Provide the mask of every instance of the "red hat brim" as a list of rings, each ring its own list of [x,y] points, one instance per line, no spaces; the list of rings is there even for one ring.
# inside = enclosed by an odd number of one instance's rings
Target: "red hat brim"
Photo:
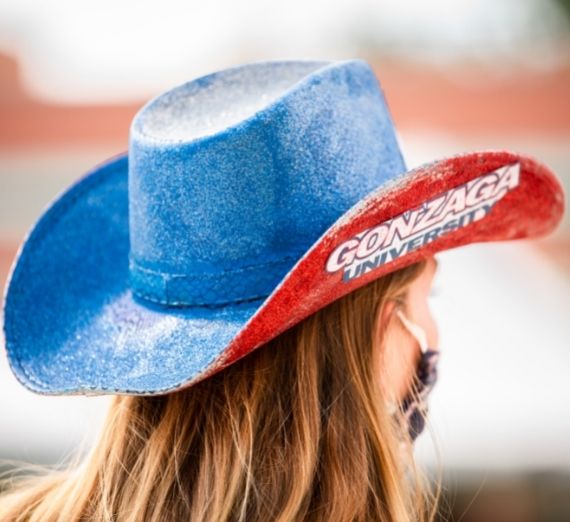
[[[383,186],[372,192],[343,215],[323,234],[296,264],[232,341],[222,356],[201,378],[228,365],[330,303],[380,277],[442,251],[473,243],[542,237],[553,231],[560,221],[564,212],[564,193],[561,184],[550,169],[533,158],[506,151],[484,151],[458,155],[421,166],[404,174],[388,186]],[[379,266],[358,277],[344,282],[341,269],[331,274],[326,268],[330,255],[342,244],[363,234],[363,232],[419,207],[445,193],[508,166],[516,167],[518,175],[517,185],[496,202],[485,217],[446,233],[409,252]]]

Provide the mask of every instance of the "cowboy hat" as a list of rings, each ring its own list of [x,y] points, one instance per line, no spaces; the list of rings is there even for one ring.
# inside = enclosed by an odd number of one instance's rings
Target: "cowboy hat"
[[[406,168],[382,91],[370,66],[363,60],[338,61],[277,61],[257,62],[225,69],[173,88],[145,104],[132,121],[128,151],[97,166],[55,198],[28,233],[15,258],[4,295],[4,334],[10,366],[21,383],[35,392],[47,394],[95,393],[162,394],[188,386],[227,366],[331,302],[377,278],[437,252],[471,243],[543,236],[553,230],[561,219],[565,200],[559,181],[546,166],[527,156],[505,151],[473,152],[441,159],[412,170]]]

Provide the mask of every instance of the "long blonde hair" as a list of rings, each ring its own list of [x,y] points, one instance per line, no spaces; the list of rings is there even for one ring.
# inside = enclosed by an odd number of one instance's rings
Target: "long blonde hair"
[[[0,499],[1,521],[59,522],[84,521],[152,522],[189,521],[422,521],[435,519],[441,485],[434,493],[427,477],[414,465],[401,457],[401,427],[385,407],[373,362],[378,318],[387,302],[404,294],[407,286],[421,273],[426,263],[422,261],[378,279],[342,297],[217,374],[182,391],[154,397],[116,396],[98,441],[84,460],[68,469],[28,479]]]

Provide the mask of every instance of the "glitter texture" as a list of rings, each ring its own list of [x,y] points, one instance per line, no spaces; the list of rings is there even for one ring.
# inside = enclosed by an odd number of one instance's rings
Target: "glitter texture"
[[[260,62],[226,69],[177,87],[146,103],[132,122],[128,153],[110,159],[94,168],[55,199],[34,224],[16,256],[4,295],[4,329],[9,362],[17,378],[32,391],[47,394],[93,393],[160,394],[188,386],[227,366],[329,303],[376,278],[436,252],[470,243],[543,236],[553,230],[561,219],[565,203],[562,188],[551,170],[531,158],[508,152],[476,152],[439,160],[407,172],[382,92],[371,67],[361,59],[333,62],[296,61]],[[326,260],[336,247],[360,231],[390,219],[458,185],[513,162],[521,162],[520,184],[495,205],[489,215],[349,282],[325,271]]]

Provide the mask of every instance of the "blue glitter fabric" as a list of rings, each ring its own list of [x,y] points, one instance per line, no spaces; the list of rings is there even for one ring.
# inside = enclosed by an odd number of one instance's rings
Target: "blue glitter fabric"
[[[371,68],[362,59],[333,62],[295,61],[259,62],[226,69],[176,87],[145,104],[132,122],[128,152],[94,168],[52,202],[32,227],[17,256],[5,291],[4,328],[9,363],[18,379],[32,391],[48,394],[93,393],[158,394],[178,389],[211,366],[293,266],[329,226],[366,195],[406,171],[382,92]]]

